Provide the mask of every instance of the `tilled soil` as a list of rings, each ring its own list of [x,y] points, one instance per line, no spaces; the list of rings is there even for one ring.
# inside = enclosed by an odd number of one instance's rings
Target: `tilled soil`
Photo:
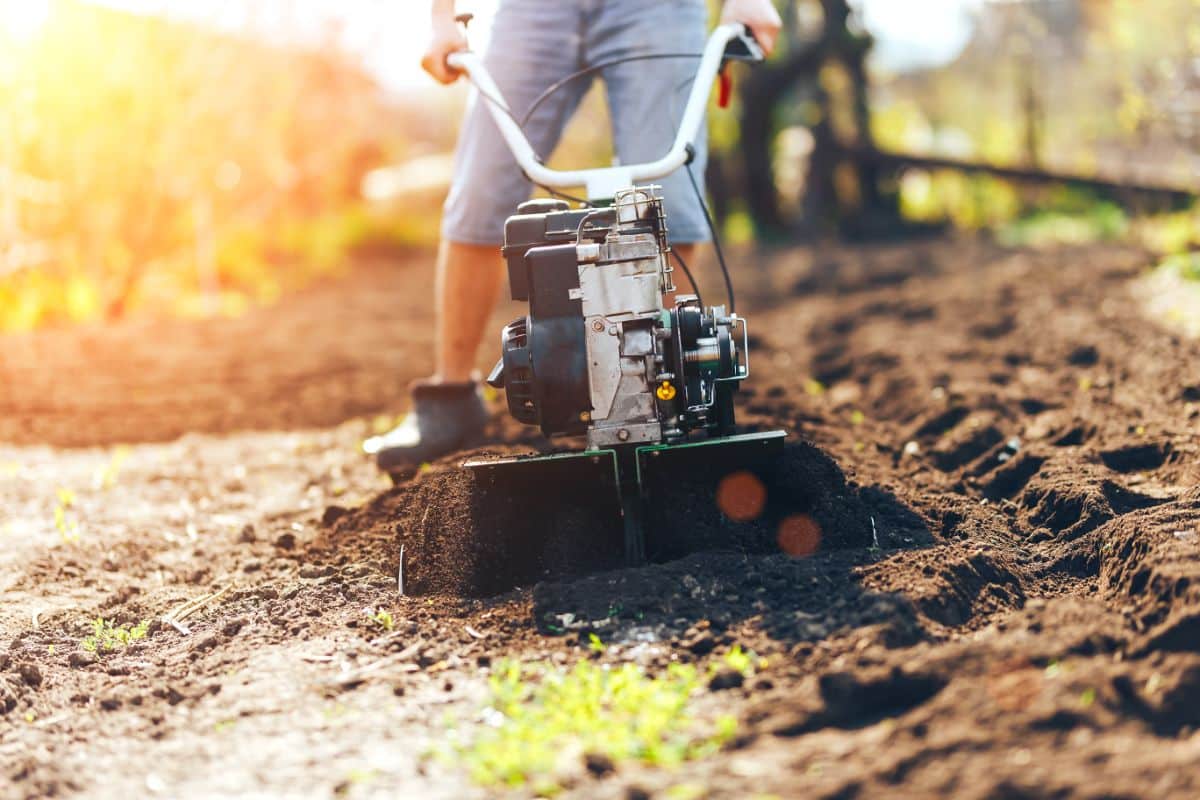
[[[576,765],[558,776],[569,797],[1200,797],[1200,347],[1142,316],[1130,287],[1150,258],[1117,246],[1012,252],[972,239],[877,248],[790,250],[742,258],[739,279],[753,334],[752,380],[741,398],[741,421],[752,429],[789,431],[786,451],[746,480],[766,501],[755,518],[735,523],[717,507],[722,487],[702,480],[662,491],[653,528],[666,537],[659,564],[619,569],[619,532],[601,500],[570,478],[503,492],[458,469],[460,453],[391,486],[355,448],[376,414],[401,410],[403,383],[428,369],[427,264],[371,267],[236,321],[134,324],[6,339],[0,362],[0,634],[0,796],[488,796],[450,759],[432,757],[452,718],[470,732],[496,659],[639,661],[653,672],[676,660],[716,666],[735,644],[765,659],[749,679],[719,671],[697,708],[701,717],[735,713],[739,732],[726,750],[676,771],[619,763],[613,772]],[[123,623],[151,620],[147,638],[98,658],[80,646],[97,615]],[[476,453],[542,449],[545,443],[499,416]],[[196,598],[209,598],[175,628],[161,617]],[[395,617],[390,632],[367,618],[380,607]],[[602,656],[588,648],[593,633],[607,644]]]

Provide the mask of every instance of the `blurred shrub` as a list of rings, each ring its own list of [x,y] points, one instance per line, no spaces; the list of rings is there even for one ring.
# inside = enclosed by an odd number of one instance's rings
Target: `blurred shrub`
[[[388,155],[382,135],[390,129],[393,115],[366,74],[334,47],[301,49],[240,38],[158,18],[138,17],[62,0],[36,38],[6,48],[0,70],[0,207],[11,211],[0,219],[0,329],[27,328],[46,323],[116,317],[135,309],[233,311],[338,267],[346,250],[373,243],[407,244],[422,237],[372,219],[356,206],[361,177]],[[52,188],[44,198],[20,192],[18,179]]]
[[[1122,209],[1110,203],[1096,202],[1088,208],[1074,212],[1051,209],[1039,209],[997,230],[997,238],[1001,243],[1011,246],[1043,246],[1061,244],[1078,244],[1117,239],[1125,234],[1129,227],[1128,218]]]
[[[975,230],[1000,226],[1016,218],[1022,208],[1020,197],[1012,185],[1002,180],[984,175],[972,175],[946,170],[930,171],[913,169],[905,172],[900,182],[900,209],[905,218],[915,221],[933,223],[948,220],[960,228]]]
[[[1165,259],[1160,266],[1160,269],[1171,271],[1182,279],[1190,281],[1200,281],[1200,251],[1195,252],[1175,254]]]
[[[1150,251],[1161,254],[1176,255],[1200,250],[1200,204],[1196,204],[1191,210],[1173,213],[1156,215],[1135,220],[1133,227],[1137,239]]]

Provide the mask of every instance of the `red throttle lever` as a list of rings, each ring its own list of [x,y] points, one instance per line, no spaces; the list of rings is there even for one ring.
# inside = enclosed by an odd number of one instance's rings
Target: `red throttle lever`
[[[719,74],[718,95],[717,103],[719,108],[724,109],[728,108],[730,103],[733,85],[731,76],[729,74],[727,69],[723,69]]]

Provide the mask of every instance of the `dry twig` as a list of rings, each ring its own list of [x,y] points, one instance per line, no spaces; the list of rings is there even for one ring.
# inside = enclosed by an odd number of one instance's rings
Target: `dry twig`
[[[403,544],[401,544],[398,571],[398,590],[401,597],[405,596],[404,583],[404,558],[405,548]]]
[[[190,635],[190,631],[186,626],[182,625],[182,621],[205,606],[218,600],[230,591],[233,587],[227,587],[219,591],[203,595],[188,601],[162,616],[162,621],[170,625],[184,635]]]

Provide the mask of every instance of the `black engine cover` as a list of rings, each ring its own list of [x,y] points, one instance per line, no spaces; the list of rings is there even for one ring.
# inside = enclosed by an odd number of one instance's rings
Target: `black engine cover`
[[[579,289],[575,244],[534,247],[528,250],[524,258],[530,289],[530,316],[515,321],[504,329],[502,346],[505,390],[510,413],[521,422],[539,425],[546,436],[586,433],[591,410],[585,331],[581,300],[570,298],[571,292]]]

